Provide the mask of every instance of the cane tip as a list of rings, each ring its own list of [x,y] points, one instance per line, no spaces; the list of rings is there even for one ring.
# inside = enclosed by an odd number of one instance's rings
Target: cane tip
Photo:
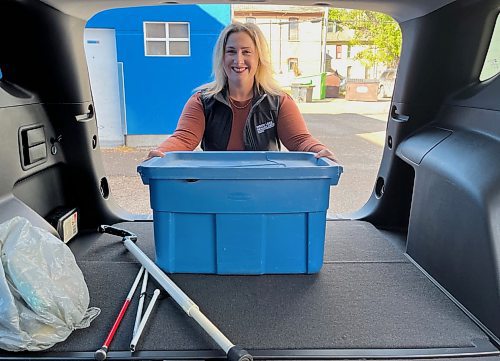
[[[95,352],[94,356],[95,360],[102,361],[103,361],[106,359],[107,355],[107,348],[103,347],[101,348]]]
[[[230,361],[253,361],[253,357],[250,354],[250,353],[245,350],[240,346],[234,345],[236,346],[231,347],[227,353],[227,360]]]

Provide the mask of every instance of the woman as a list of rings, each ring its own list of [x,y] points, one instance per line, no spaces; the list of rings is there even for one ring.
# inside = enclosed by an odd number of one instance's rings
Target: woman
[[[273,78],[267,43],[261,30],[254,24],[231,23],[221,32],[214,50],[213,67],[214,81],[199,87],[197,92],[186,103],[174,134],[149,153],[148,157],[163,156],[165,152],[176,151],[194,150],[201,141],[202,150],[215,151],[227,150],[232,151],[250,150],[255,151],[272,151],[280,149],[280,141],[290,151],[316,152],[316,157],[327,157],[335,161],[333,153],[320,142],[311,136],[297,106],[290,96],[283,92]]]

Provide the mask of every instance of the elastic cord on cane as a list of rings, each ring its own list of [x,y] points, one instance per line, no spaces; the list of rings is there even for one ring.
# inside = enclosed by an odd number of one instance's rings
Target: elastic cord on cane
[[[139,299],[143,297],[147,297],[145,298],[150,299],[153,297],[153,292],[144,292],[139,295]],[[168,293],[164,292],[161,292],[159,296],[158,295],[158,300],[166,299],[171,297]]]

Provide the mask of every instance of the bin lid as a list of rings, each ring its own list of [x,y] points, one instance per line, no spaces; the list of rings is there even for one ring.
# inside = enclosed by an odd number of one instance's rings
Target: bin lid
[[[195,152],[167,152],[164,157],[155,157],[140,164],[137,169],[144,184],[149,184],[149,179],[182,179],[186,180],[215,179],[304,179],[329,178],[332,185],[337,184],[343,167],[326,158],[315,158],[315,153],[305,152],[274,152],[234,151]]]
[[[378,83],[379,81],[380,80],[374,79],[367,79],[351,78],[347,78],[346,81],[346,83]]]
[[[303,88],[310,87],[314,87],[316,86],[311,83],[313,82],[309,82],[307,83],[293,83],[292,82],[291,87],[301,87],[299,88],[305,87]]]

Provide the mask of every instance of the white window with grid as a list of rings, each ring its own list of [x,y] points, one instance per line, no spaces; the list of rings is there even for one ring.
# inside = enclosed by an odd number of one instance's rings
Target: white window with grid
[[[190,30],[188,22],[144,22],[144,38],[145,56],[190,56]]]
[[[288,38],[289,41],[298,41],[299,39],[299,19],[297,18],[289,18]]]

